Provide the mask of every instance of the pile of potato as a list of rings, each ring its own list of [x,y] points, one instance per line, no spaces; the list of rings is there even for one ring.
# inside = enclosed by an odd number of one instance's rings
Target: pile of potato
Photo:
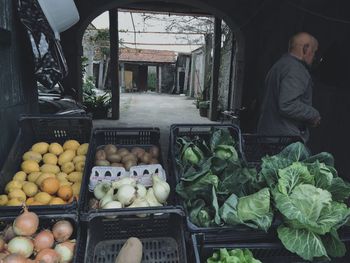
[[[28,205],[61,205],[72,202],[74,198],[78,199],[88,147],[88,143],[82,144],[75,140],[68,140],[62,146],[58,143],[53,143],[49,144],[45,142],[40,142],[33,145],[30,150],[23,155],[23,161],[21,165],[21,170],[16,173],[11,181],[6,185],[5,190],[6,194],[0,195],[0,206],[21,206],[24,202]]]
[[[97,150],[95,157],[95,166],[103,166],[124,167],[128,172],[132,166],[152,164],[159,164],[159,156],[160,152],[158,146],[152,146],[147,152],[144,148],[136,147],[132,148],[131,151],[125,148],[118,149],[115,145],[109,144]]]

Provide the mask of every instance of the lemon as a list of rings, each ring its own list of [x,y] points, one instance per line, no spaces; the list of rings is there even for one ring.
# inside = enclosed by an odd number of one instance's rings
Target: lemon
[[[55,174],[49,173],[42,173],[37,179],[35,182],[36,185],[39,186],[40,186],[43,181],[48,178],[54,178],[56,177]]]
[[[87,154],[89,145],[88,143],[83,143],[85,144],[80,145],[77,150],[77,155],[79,156],[83,156]]]
[[[8,202],[9,200],[7,195],[0,195],[0,206],[5,206]]]
[[[79,148],[80,144],[78,141],[74,140],[70,140],[66,141],[63,145],[63,149],[66,150],[71,150],[75,151]]]
[[[16,199],[10,199],[7,203],[6,205],[9,206],[20,206],[24,203],[19,200],[15,198]]]
[[[80,155],[77,156],[73,158],[73,163],[75,164],[79,162],[85,162],[86,160],[86,156]]]
[[[62,146],[58,143],[51,143],[49,147],[49,152],[57,156],[61,154],[64,151]]]
[[[67,162],[63,164],[62,164],[61,168],[62,172],[66,173],[67,174],[68,174],[74,171],[75,170],[75,166],[73,162]]]
[[[49,144],[45,142],[41,142],[37,143],[33,145],[31,150],[35,152],[37,152],[43,155],[43,154],[47,153],[49,148]]]
[[[56,165],[50,164],[44,164],[40,167],[40,171],[44,173],[51,173],[56,174],[60,172],[60,167]]]
[[[23,185],[23,182],[21,181],[15,180],[10,181],[7,185],[6,184],[5,191],[6,193],[10,193],[12,191],[16,189],[21,189]]]
[[[81,186],[81,182],[77,182],[75,183],[71,186],[73,191],[73,195],[75,196],[79,195]]]
[[[43,162],[46,164],[57,165],[58,159],[56,155],[52,153],[46,153],[43,157]]]
[[[18,172],[14,175],[13,180],[24,181],[26,180],[27,174],[25,172],[21,171],[19,172]]]
[[[75,164],[75,171],[79,172],[83,172],[85,166],[85,162],[79,162]]]
[[[17,199],[22,202],[25,202],[27,198],[25,193],[21,190],[19,189],[15,189],[8,194],[8,198],[11,200],[12,199]]]
[[[40,153],[32,151],[29,151],[25,153],[22,157],[24,161],[27,160],[32,160],[37,162],[38,164],[42,159],[42,155]]]
[[[35,201],[42,203],[44,205],[48,205],[52,198],[52,196],[45,192],[40,192],[38,193],[34,196]]]
[[[31,160],[27,160],[23,162],[22,161],[21,167],[22,171],[23,171],[27,174],[29,174],[33,172],[38,172],[40,171],[39,164],[35,161]]]
[[[71,150],[66,150],[66,151],[62,153],[59,157],[58,162],[59,165],[62,165],[67,162],[71,162],[76,155],[75,156],[75,151]]]
[[[67,177],[67,179],[71,182],[75,183],[77,182],[81,182],[82,180],[82,176],[83,176],[82,172],[74,172],[70,173]]]
[[[35,183],[31,182],[26,182],[24,183],[22,188],[27,197],[32,197],[36,195],[38,191],[38,187]]]
[[[28,179],[29,182],[34,182],[39,178],[42,173],[40,172],[34,172],[29,174],[27,179]]]

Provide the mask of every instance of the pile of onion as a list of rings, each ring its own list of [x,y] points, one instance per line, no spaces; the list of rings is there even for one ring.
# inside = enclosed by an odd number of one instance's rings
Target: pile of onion
[[[52,230],[44,229],[38,231],[39,225],[39,217],[34,213],[28,211],[25,206],[23,213],[14,220],[13,224],[6,227],[2,232],[0,236],[0,262],[9,263],[18,263],[41,262],[46,263],[69,262],[73,260],[75,245],[75,240],[69,240],[73,233],[73,226],[68,220],[60,220],[53,225]]]

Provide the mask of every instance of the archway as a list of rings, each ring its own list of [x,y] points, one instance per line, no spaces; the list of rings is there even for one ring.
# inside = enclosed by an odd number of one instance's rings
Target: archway
[[[120,1],[111,0],[107,1],[95,1],[89,5],[86,5],[83,1],[76,3],[80,12],[81,18],[80,22],[65,34],[63,36],[63,43],[68,40],[75,39],[75,42],[72,46],[70,42],[67,54],[78,54],[69,59],[68,63],[70,66],[70,74],[66,82],[67,86],[78,88],[78,100],[82,100],[82,93],[81,88],[82,84],[81,75],[81,68],[82,40],[85,30],[94,18],[108,10],[116,10],[119,8],[134,8],[141,9],[151,5],[151,10],[158,10],[165,11],[183,13],[210,14],[225,21],[232,30],[235,37],[235,43],[233,67],[233,78],[231,86],[232,91],[230,94],[231,108],[240,108],[241,102],[243,82],[244,60],[244,52],[245,42],[243,33],[232,18],[221,10],[212,5],[199,0],[195,0],[190,2],[182,0],[175,0],[167,1],[165,5],[163,1],[135,0],[126,0]],[[200,9],[196,8],[200,5]]]

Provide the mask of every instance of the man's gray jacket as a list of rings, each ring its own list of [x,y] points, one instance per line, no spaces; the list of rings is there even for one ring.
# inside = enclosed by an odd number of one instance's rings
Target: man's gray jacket
[[[319,112],[312,106],[312,90],[313,82],[305,64],[297,58],[289,54],[285,54],[272,67],[267,76],[265,83],[265,87],[266,91],[261,114],[258,126],[258,134],[265,135],[283,135],[298,136],[302,137],[305,142],[309,139],[309,133],[307,127],[315,119],[319,116]]]

